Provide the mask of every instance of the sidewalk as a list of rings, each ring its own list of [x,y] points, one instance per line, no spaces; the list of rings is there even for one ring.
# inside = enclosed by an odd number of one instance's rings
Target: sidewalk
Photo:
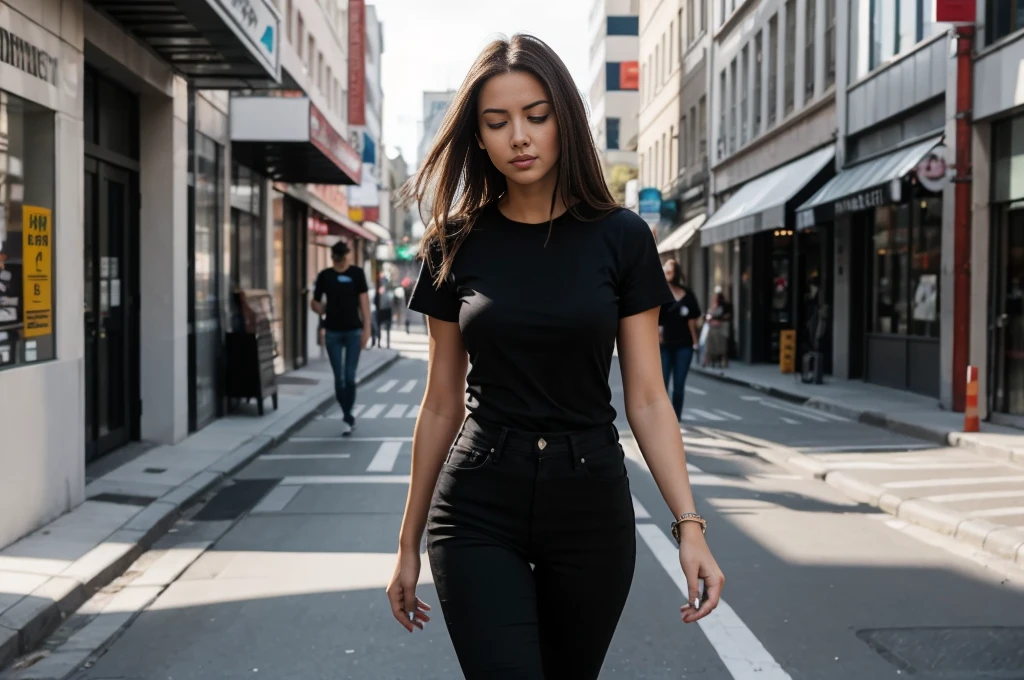
[[[32,649],[96,591],[111,582],[173,525],[186,506],[256,457],[277,444],[335,398],[329,363],[315,359],[309,366],[279,377],[279,409],[259,418],[254,405],[241,404],[236,412],[216,421],[176,445],[156,447],[86,485],[86,501],[68,513],[0,551],[0,668]],[[363,352],[357,379],[362,384],[397,360],[397,351],[374,349]]]
[[[833,413],[850,419],[940,444],[969,449],[990,458],[1024,465],[1024,431],[984,422],[979,433],[963,433],[964,414],[941,410],[935,399],[855,380],[843,380],[826,377],[823,385],[806,384],[800,381],[799,374],[781,374],[777,365],[732,363],[727,369],[705,368],[695,365],[693,371],[713,378],[759,390],[781,398],[798,402],[805,406]]]

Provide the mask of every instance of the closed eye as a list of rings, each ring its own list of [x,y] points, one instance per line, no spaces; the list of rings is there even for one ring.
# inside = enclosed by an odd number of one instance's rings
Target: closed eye
[[[490,129],[495,130],[499,129],[506,125],[508,123],[506,122],[501,122],[499,123],[487,123],[487,125]]]
[[[549,114],[541,116],[533,116],[528,118],[531,122],[538,123],[544,123],[547,119]]]

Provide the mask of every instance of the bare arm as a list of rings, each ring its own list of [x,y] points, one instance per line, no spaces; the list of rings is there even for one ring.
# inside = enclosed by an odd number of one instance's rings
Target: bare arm
[[[658,311],[654,309],[622,319],[619,324],[618,343],[627,418],[642,454],[674,518],[696,511],[688,473],[683,443],[678,422],[664,387],[658,349]],[[680,561],[689,587],[689,602],[693,602],[699,591],[698,580],[704,579],[707,601],[698,612],[684,606],[684,621],[690,623],[706,615],[717,606],[724,579],[707,546],[700,525],[694,522],[684,522],[681,527]]]
[[[362,334],[361,346],[366,347],[371,335],[371,316],[368,293],[364,292],[359,295],[359,301],[363,325]]]
[[[427,512],[441,466],[465,416],[465,389],[468,359],[458,324],[427,317],[429,337],[429,353],[426,389],[414,430],[412,450],[412,473],[399,542],[401,550],[418,552],[426,521]]]
[[[310,308],[321,317],[325,312],[325,307],[323,303],[313,298],[310,302]]]

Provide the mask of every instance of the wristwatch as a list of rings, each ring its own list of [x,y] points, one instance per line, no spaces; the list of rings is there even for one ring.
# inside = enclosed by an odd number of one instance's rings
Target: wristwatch
[[[671,533],[677,544],[681,544],[680,527],[685,522],[695,522],[701,525],[702,534],[706,534],[707,521],[697,513],[682,513],[671,525]]]

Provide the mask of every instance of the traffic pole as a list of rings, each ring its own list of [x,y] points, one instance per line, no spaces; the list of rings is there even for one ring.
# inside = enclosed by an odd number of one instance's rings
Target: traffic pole
[[[965,390],[964,432],[978,432],[980,427],[978,411],[978,395],[979,391],[978,376],[978,367],[974,366],[968,366]]]
[[[968,365],[970,353],[971,261],[971,225],[972,163],[971,154],[972,130],[973,54],[974,26],[969,24],[956,25],[957,82],[956,87],[956,142],[954,189],[955,200],[953,258],[953,282],[952,375],[962,375]],[[961,385],[954,382],[952,398],[953,411],[959,412],[965,409],[965,394]]]

